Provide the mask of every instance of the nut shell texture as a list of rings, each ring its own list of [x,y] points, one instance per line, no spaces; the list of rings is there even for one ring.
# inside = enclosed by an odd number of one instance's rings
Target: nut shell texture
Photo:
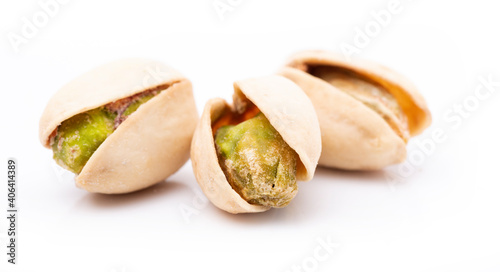
[[[251,213],[267,211],[268,207],[250,204],[239,195],[231,186],[227,180],[219,164],[213,136],[212,125],[223,114],[229,110],[235,111],[240,105],[241,101],[248,101],[257,106],[287,143],[298,155],[300,162],[297,166],[297,179],[302,180],[310,180],[314,174],[315,168],[321,152],[321,142],[319,124],[312,104],[300,88],[284,77],[278,76],[269,76],[237,81],[234,85],[235,92],[234,97],[235,105],[228,105],[223,99],[217,98],[209,100],[205,106],[201,119],[194,133],[191,150],[191,158],[195,175],[200,186],[207,197],[216,207],[231,213]]]
[[[179,169],[189,158],[190,143],[198,118],[190,82],[175,70],[158,62],[139,59],[128,59],[107,64],[97,68],[70,82],[54,95],[49,102],[40,120],[40,140],[44,146],[49,147],[50,136],[63,121],[75,115],[159,86],[166,86],[163,91],[141,106],[122,123],[118,127],[99,147],[90,158],[76,179],[77,186],[88,191],[111,194],[131,192],[142,189],[162,181]]]
[[[290,79],[300,86],[311,100],[317,112],[321,128],[323,149],[319,164],[324,166],[352,170],[376,170],[392,164],[401,163],[406,157],[406,144],[381,116],[358,100],[331,85],[325,81],[310,74],[305,71],[309,65],[324,65],[341,68],[353,72],[370,79],[383,87],[393,95],[407,117],[410,135],[417,135],[431,123],[431,116],[424,99],[407,79],[389,69],[373,63],[357,61],[348,62],[340,55],[322,51],[306,51],[294,55],[287,66],[278,73]]]

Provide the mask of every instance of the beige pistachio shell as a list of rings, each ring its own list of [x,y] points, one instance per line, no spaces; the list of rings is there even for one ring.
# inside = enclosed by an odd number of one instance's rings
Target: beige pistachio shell
[[[319,164],[325,166],[353,170],[373,170],[404,161],[406,157],[406,143],[389,125],[379,114],[369,108],[359,101],[323,80],[304,71],[308,65],[325,65],[345,69],[370,79],[379,84],[393,95],[407,117],[410,135],[417,135],[431,123],[431,116],[424,99],[407,79],[386,68],[379,65],[367,62],[357,61],[348,62],[340,55],[322,51],[306,51],[293,56],[288,66],[282,69],[279,73],[297,83],[310,98],[316,109],[321,128],[323,149]]]
[[[198,116],[193,96],[191,83],[178,72],[158,62],[138,59],[128,59],[107,64],[97,68],[68,83],[51,98],[40,120],[40,140],[44,146],[49,147],[50,136],[61,123],[75,115],[159,86],[166,87],[163,91],[141,106],[122,123],[118,127],[99,147],[90,158],[76,179],[77,186],[91,192],[111,194],[132,192],[162,181],[179,169],[189,158],[189,151],[191,139],[198,120]]]
[[[228,106],[224,100],[219,98],[209,100],[206,104],[199,123],[194,134],[191,147],[191,160],[194,173],[200,187],[209,200],[217,207],[231,213],[249,213],[262,212],[268,210],[268,207],[250,204],[243,199],[237,192],[233,190],[226,178],[219,164],[212,132],[212,123],[217,120]]]
[[[300,161],[297,168],[297,179],[306,181],[312,179],[321,151],[321,141],[319,125],[315,111],[311,102],[298,86],[286,78],[279,76],[269,76],[237,81],[234,85],[235,92],[234,97],[234,104],[230,106],[223,99],[217,98],[209,100],[205,106],[201,119],[194,133],[191,149],[191,160],[196,178],[200,186],[207,197],[215,206],[230,213],[251,213],[267,211],[268,207],[250,204],[243,199],[231,186],[225,176],[219,164],[212,131],[212,125],[227,109],[236,110],[249,102],[257,106],[292,149],[298,154]]]

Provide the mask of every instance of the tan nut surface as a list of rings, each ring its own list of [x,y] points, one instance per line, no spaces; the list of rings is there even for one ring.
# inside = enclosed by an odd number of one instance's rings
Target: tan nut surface
[[[214,132],[212,126],[226,112],[244,111],[250,105],[256,106],[267,118],[271,124],[279,133],[284,140],[298,155],[297,176],[298,180],[309,181],[313,176],[321,151],[321,142],[319,124],[312,104],[299,87],[289,80],[280,76],[268,76],[238,81],[234,83],[235,92],[233,98],[233,105],[228,105],[223,99],[217,98],[209,100],[206,104],[199,123],[194,134],[191,149],[191,158],[196,179],[205,194],[212,203],[219,208],[231,213],[251,213],[267,211],[269,207],[251,204],[246,201],[232,188],[219,164],[217,153],[214,142]]]
[[[62,122],[76,115],[87,111],[150,89],[158,88],[162,90],[154,97],[142,105],[110,134],[92,155],[76,178],[76,185],[88,191],[108,194],[125,193],[142,189],[162,181],[179,169],[189,158],[190,143],[198,118],[190,81],[173,69],[159,62],[140,59],[126,59],[103,65],[82,75],[65,85],[51,98],[42,115],[39,126],[40,141],[45,147],[50,148],[50,137]]]
[[[351,170],[374,170],[404,161],[406,157],[406,143],[409,138],[422,132],[431,122],[431,116],[424,99],[416,89],[406,78],[387,68],[367,61],[346,61],[341,55],[323,51],[305,51],[294,55],[287,66],[278,73],[290,79],[300,86],[311,100],[316,110],[321,128],[322,140],[322,154],[318,164],[325,166]],[[360,90],[365,92],[358,96]]]

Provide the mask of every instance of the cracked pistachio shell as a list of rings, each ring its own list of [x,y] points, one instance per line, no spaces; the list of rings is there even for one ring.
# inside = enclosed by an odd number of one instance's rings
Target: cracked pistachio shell
[[[198,183],[209,200],[217,207],[230,213],[253,213],[267,211],[269,207],[250,204],[239,195],[230,185],[219,163],[214,141],[212,126],[221,116],[229,111],[240,111],[250,104],[255,105],[266,117],[283,139],[298,155],[297,170],[297,180],[308,181],[313,177],[321,151],[321,142],[319,125],[315,111],[311,102],[298,86],[284,77],[274,75],[270,76],[248,79],[235,82],[234,86],[233,105],[228,105],[222,98],[215,98],[208,101],[205,107],[193,137],[191,149],[191,159],[195,175]]]
[[[39,125],[39,137],[43,146],[50,148],[50,138],[62,122],[76,115],[153,88],[164,89],[150,100],[143,104],[112,132],[95,151],[75,179],[77,186],[91,192],[111,194],[126,193],[142,189],[162,181],[175,172],[188,160],[190,143],[198,118],[190,81],[175,70],[159,62],[140,59],[127,59],[106,64],[84,74],[65,85],[50,99],[42,115]]]
[[[387,68],[370,62],[362,61],[346,61],[341,55],[323,51],[306,51],[293,55],[288,65],[279,71],[279,74],[290,79],[300,86],[311,100],[317,112],[322,134],[322,152],[319,164],[323,166],[352,170],[377,170],[389,165],[403,162],[406,157],[406,140],[397,133],[382,116],[364,103],[322,79],[307,72],[310,67],[319,66],[337,68],[373,82],[387,91],[394,97],[406,118],[402,123],[401,129],[409,137],[420,133],[431,124],[431,116],[424,99],[414,86],[406,78]]]

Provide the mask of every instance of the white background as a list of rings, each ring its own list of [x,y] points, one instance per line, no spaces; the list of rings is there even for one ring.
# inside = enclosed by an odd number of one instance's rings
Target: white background
[[[397,13],[392,13],[389,23],[377,30],[372,13],[386,10],[389,1],[231,1],[236,7],[219,17],[212,0],[196,1],[73,1],[63,5],[44,23],[38,30],[15,50],[9,39],[13,35],[22,35],[23,17],[30,21],[43,10],[38,1],[2,1],[0,5],[1,163],[5,167],[7,157],[17,158],[19,166],[19,223],[18,266],[7,265],[5,252],[6,232],[6,169],[1,187],[0,271],[246,271],[291,271],[294,264],[302,271],[500,271],[500,204],[499,145],[500,87],[483,100],[473,95],[482,77],[500,81],[499,7],[495,1],[401,1]],[[366,27],[372,27],[371,37],[353,56],[377,61],[404,74],[417,85],[426,99],[433,115],[433,125],[409,143],[409,154],[414,157],[402,166],[395,166],[379,172],[363,173],[319,169],[313,181],[299,184],[299,194],[287,208],[250,215],[229,215],[197,196],[198,187],[189,163],[164,183],[133,194],[113,196],[91,194],[74,187],[72,175],[55,167],[49,151],[38,142],[38,120],[50,96],[69,80],[98,65],[126,57],[145,57],[160,60],[178,69],[192,80],[199,112],[210,97],[231,98],[233,80],[274,73],[292,52],[304,49],[325,49],[337,51],[347,44],[354,46],[358,28],[364,32]],[[334,241],[336,245],[331,254],[314,259],[321,241]],[[462,118],[455,112],[457,105],[470,103]],[[433,133],[444,133],[445,141],[431,144]],[[196,210],[196,214],[182,215],[188,206]]]

